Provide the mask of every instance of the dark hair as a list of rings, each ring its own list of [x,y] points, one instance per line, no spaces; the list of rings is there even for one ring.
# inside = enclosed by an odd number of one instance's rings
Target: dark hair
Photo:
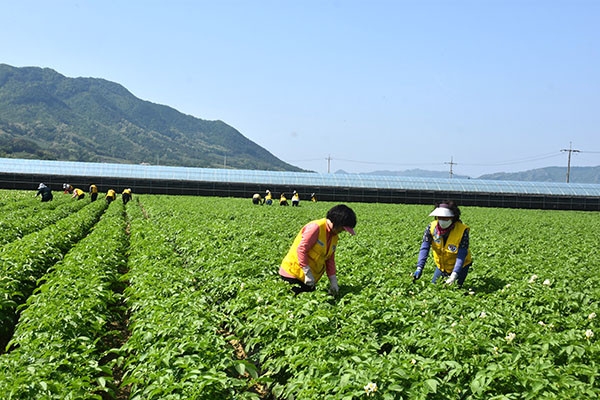
[[[452,217],[453,222],[460,221],[460,218],[461,212],[459,208],[455,202],[451,200],[443,200],[435,203],[435,208],[440,207],[446,208],[450,209],[453,213],[454,214],[453,219]]]
[[[328,211],[326,217],[328,219],[332,222],[334,227],[341,227],[339,226],[354,228],[357,222],[356,215],[352,209],[345,205],[341,204],[335,206]]]

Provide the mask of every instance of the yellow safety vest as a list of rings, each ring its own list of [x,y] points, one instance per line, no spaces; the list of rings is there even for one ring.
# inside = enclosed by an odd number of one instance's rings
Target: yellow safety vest
[[[84,194],[83,190],[77,188],[75,189],[74,190],[77,195],[78,196],[82,196],[80,195]]]
[[[271,200],[272,198],[272,197],[271,193],[268,193],[265,198],[267,200]]]
[[[431,247],[433,251],[434,261],[439,269],[448,273],[452,273],[456,262],[459,245],[465,231],[470,229],[468,226],[458,221],[454,222],[454,226],[450,232],[445,244],[443,243],[443,239],[440,235],[436,237],[435,230],[438,221],[431,222],[430,230],[433,240]],[[465,266],[471,264],[471,253],[469,248],[464,263]]]
[[[286,197],[283,196],[283,194],[280,198],[280,201],[282,201],[280,202],[287,201]]]
[[[90,193],[98,193],[98,190],[96,185],[91,185],[90,188]]]
[[[326,224],[327,218],[321,219],[310,222],[319,224],[319,236],[316,244],[308,251],[308,260],[310,268],[316,283],[321,278],[325,271],[326,261],[334,254],[338,240],[338,235],[334,235],[331,239],[330,249],[326,249],[327,243],[327,228]],[[302,238],[302,230],[300,230],[288,252],[282,262],[281,267],[290,274],[303,282],[305,276],[298,261],[297,250]]]
[[[299,201],[299,194],[295,194],[295,196],[294,194],[292,200],[296,200]]]
[[[114,201],[116,193],[113,189],[110,189],[107,193],[106,198],[112,198]]]
[[[123,192],[123,194],[127,194],[131,195],[131,190],[129,189],[124,189]]]

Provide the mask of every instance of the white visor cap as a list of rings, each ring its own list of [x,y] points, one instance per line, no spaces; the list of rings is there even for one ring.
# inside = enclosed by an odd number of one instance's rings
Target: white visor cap
[[[438,207],[432,211],[429,215],[429,216],[440,217],[454,217],[454,213],[450,209],[443,207]]]

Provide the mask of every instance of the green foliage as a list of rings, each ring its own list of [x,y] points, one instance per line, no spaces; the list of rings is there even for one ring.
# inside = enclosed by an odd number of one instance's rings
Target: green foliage
[[[122,202],[113,202],[89,236],[77,243],[46,277],[45,281],[27,301],[27,306],[22,313],[13,338],[10,344],[15,349],[0,357],[0,391],[5,399],[67,399],[100,398],[98,392],[111,393],[111,367],[99,363],[101,356],[98,346],[98,339],[110,334],[104,325],[114,317],[109,306],[117,301],[112,288],[119,280],[118,267],[125,264],[125,252],[127,248],[127,238],[125,232],[124,207]]]
[[[86,236],[90,229],[96,222],[106,207],[106,203],[99,201],[90,204],[88,200],[80,200],[88,205],[70,216],[59,221],[55,224],[28,235],[17,241],[8,244],[0,248],[0,339],[6,340],[15,324],[17,316],[17,307],[25,301],[37,285],[38,279],[42,278],[49,268],[62,258],[62,257],[73,245]]]
[[[138,99],[120,85],[102,79],[82,78],[67,78],[50,69],[12,67],[5,64],[0,64],[0,157],[56,159],[61,160],[136,163],[145,162],[155,164],[200,167],[222,167],[225,155],[229,167],[250,169],[299,171],[299,169],[280,160],[263,148],[252,142],[235,129],[221,121],[207,121],[183,114],[169,107]]]
[[[463,207],[463,221],[471,227],[471,247],[474,263],[463,289],[430,284],[433,264],[429,260],[422,279],[413,284],[411,277],[431,206],[351,204],[358,217],[357,236],[342,234],[336,256],[340,294],[334,298],[327,294],[327,278],[318,283],[316,292],[293,296],[288,284],[278,279],[278,267],[298,231],[307,222],[324,216],[333,203],[305,203],[299,208],[252,206],[250,200],[140,195],[127,205],[129,242],[127,250],[122,202],[115,202],[85,239],[63,246],[42,242],[34,253],[33,233],[0,249],[4,277],[16,277],[24,270],[31,276],[1,295],[13,309],[27,298],[8,353],[0,357],[0,390],[6,398],[108,398],[116,396],[112,366],[120,366],[124,372],[122,387],[129,387],[131,399],[225,399],[260,398],[258,385],[265,385],[274,399],[480,399],[597,398],[600,394],[598,383],[600,347],[597,340],[600,297],[600,278],[593,267],[600,264],[594,232],[600,227],[597,213],[518,210]],[[111,308],[122,296],[110,288],[118,279],[130,283],[123,294],[131,335],[122,347],[108,350],[116,359],[107,365],[100,361],[107,356],[103,343],[116,317]],[[90,204],[69,218],[102,213]],[[17,288],[38,285],[32,297],[16,293]],[[120,279],[115,271],[127,259],[128,273]],[[66,235],[62,221],[47,231]],[[239,341],[245,353],[235,352],[232,343]],[[377,391],[368,394],[366,385],[376,383]],[[30,243],[19,248],[24,255],[17,256],[16,243]],[[49,266],[51,271],[35,282]]]

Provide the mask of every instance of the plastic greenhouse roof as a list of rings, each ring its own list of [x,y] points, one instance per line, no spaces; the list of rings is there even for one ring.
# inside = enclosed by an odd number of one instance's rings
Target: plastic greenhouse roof
[[[37,160],[0,158],[0,173],[12,173],[50,175],[109,177],[136,179],[195,181],[275,185],[358,188],[463,192],[552,195],[569,196],[600,197],[600,184],[506,181],[467,179],[432,178],[351,174],[323,174],[319,173],[199,168],[146,165]]]

